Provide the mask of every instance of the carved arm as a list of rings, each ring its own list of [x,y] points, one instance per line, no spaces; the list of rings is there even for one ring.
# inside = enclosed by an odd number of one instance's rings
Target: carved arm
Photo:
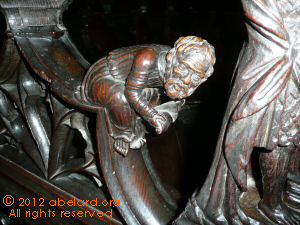
[[[128,102],[133,109],[144,119],[151,125],[156,128],[156,132],[160,134],[168,128],[172,121],[171,117],[166,113],[160,114],[153,108],[151,104],[146,101],[142,96],[142,90],[147,87],[147,81],[150,73],[153,69],[156,56],[155,51],[149,48],[139,50],[134,62],[133,67],[127,79],[124,93]]]

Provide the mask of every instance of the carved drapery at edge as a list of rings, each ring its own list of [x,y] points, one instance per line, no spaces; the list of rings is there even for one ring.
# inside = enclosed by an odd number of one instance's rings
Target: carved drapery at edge
[[[300,170],[300,136],[299,119],[300,115],[299,72],[300,55],[299,50],[300,32],[300,3],[296,0],[289,1],[281,0],[242,0],[244,11],[247,18],[248,41],[243,47],[238,60],[238,66],[235,76],[235,81],[224,118],[213,162],[207,178],[203,186],[193,194],[188,203],[185,210],[175,221],[175,225],[196,224],[288,224],[292,225],[300,223],[300,202],[299,198]],[[256,152],[260,153],[259,158],[255,162],[251,159]],[[262,176],[261,181],[257,175],[260,171]]]

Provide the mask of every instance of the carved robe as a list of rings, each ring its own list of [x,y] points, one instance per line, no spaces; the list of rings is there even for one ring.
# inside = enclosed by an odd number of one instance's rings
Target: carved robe
[[[249,35],[249,40],[240,54],[239,65],[233,89],[225,116],[212,167],[205,183],[200,191],[195,193],[188,204],[184,213],[180,215],[174,224],[259,224],[259,222],[245,215],[239,204],[240,193],[247,190],[247,180],[250,176],[247,172],[251,154],[254,147],[263,147],[271,151],[278,146],[300,149],[300,96],[299,92],[300,72],[300,0],[242,0],[245,13],[248,19],[247,27]]]
[[[138,138],[138,135],[144,135],[143,131],[144,127],[141,123],[137,113],[150,123],[153,113],[157,113],[151,103],[155,102],[158,103],[158,92],[150,89],[161,87],[163,86],[163,75],[159,69],[161,63],[160,60],[164,60],[166,54],[170,47],[161,45],[141,45],[118,49],[109,53],[107,57],[102,58],[95,63],[89,70],[83,82],[83,87],[85,95],[85,101],[106,108],[110,117],[109,131],[112,138],[123,138],[130,142]]]

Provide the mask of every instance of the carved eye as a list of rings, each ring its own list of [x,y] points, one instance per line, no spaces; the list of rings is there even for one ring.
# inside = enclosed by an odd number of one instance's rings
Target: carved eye
[[[181,62],[178,66],[178,71],[179,69],[180,74],[184,75],[188,73],[189,72],[187,67],[182,63]]]

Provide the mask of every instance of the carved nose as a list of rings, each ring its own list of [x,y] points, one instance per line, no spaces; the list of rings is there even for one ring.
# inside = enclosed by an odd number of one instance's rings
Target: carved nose
[[[191,72],[189,75],[188,73],[188,76],[180,78],[182,82],[186,85],[189,85],[191,80],[192,74]]]

